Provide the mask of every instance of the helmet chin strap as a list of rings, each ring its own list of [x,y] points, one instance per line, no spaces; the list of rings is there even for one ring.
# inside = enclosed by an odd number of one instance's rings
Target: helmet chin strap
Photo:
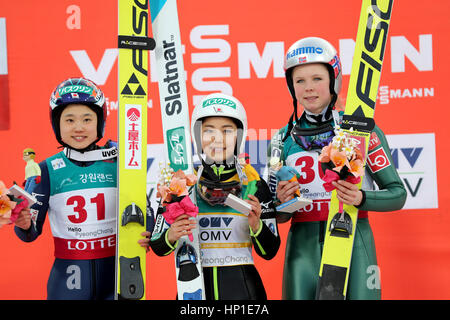
[[[216,164],[213,162],[209,163],[206,159],[206,155],[202,154],[203,155],[199,155],[200,161],[201,159],[201,164],[199,168],[198,167],[197,177],[201,177],[202,174],[204,170],[208,171],[213,178],[215,176],[215,174],[211,174],[212,168],[211,170],[211,165]],[[232,158],[229,159],[232,161],[226,164],[234,166],[238,174],[239,179],[242,183],[244,176],[241,165],[239,164],[238,157],[234,154]]]
[[[305,109],[304,112],[304,114],[306,118],[309,122],[321,124],[320,123],[326,122],[332,118],[332,109],[331,105],[323,109],[320,114],[315,114]]]

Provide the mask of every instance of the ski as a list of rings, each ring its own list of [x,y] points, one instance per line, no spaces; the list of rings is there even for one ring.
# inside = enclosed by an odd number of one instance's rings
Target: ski
[[[154,40],[147,37],[148,31],[148,3],[143,4],[136,0],[118,0],[118,46],[119,50],[118,65],[118,143],[119,147],[118,166],[117,222],[115,299],[125,299],[134,300],[145,299],[146,265],[146,251],[138,243],[142,233],[146,230],[147,197],[146,190],[147,164],[147,112],[148,90],[148,51],[154,47]]]
[[[374,125],[373,119],[385,48],[392,10],[393,0],[380,0],[376,1],[362,0],[362,5],[356,40],[355,49],[344,114],[341,128],[353,139],[358,140],[358,146],[364,158],[365,167],[370,136]],[[316,295],[316,299],[327,300],[342,300],[346,298],[348,280],[358,213],[358,209],[353,206],[343,204],[343,212],[341,212],[335,189],[333,190],[330,205],[322,257],[319,274],[319,281]],[[357,185],[361,186],[362,181]]]
[[[174,171],[182,170],[186,174],[193,173],[193,168],[188,101],[185,81],[180,32],[176,0],[150,0],[150,7],[153,35],[156,42],[155,52],[158,78],[160,101],[165,150],[165,157]],[[193,230],[193,242],[186,236],[180,238],[178,245],[174,252],[178,295],[178,300],[205,300],[205,295],[200,250],[198,227]],[[163,222],[162,219],[157,219],[155,227],[156,231]],[[195,203],[195,196],[191,194],[191,200]]]

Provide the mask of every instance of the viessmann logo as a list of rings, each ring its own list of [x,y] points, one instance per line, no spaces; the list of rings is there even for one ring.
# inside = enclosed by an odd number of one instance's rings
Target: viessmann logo
[[[254,42],[242,41],[238,38],[236,46],[230,42],[230,38],[239,36],[239,29],[227,24],[213,24],[209,25],[196,25],[187,31],[189,42],[185,44],[190,47],[192,52],[184,57],[184,63],[188,71],[186,80],[192,84],[192,100],[188,102],[197,105],[209,92],[222,92],[232,94],[234,85],[239,85],[239,80],[254,79],[276,79],[285,77],[283,62],[286,56],[286,46],[290,44],[282,41],[267,41],[261,46]],[[421,34],[416,32],[408,35],[389,36],[385,44],[390,63],[383,65],[383,73],[409,73],[411,69],[421,72],[438,72],[436,60],[433,56],[433,34]],[[162,102],[169,116],[182,111],[179,83],[183,71],[174,60],[182,55],[172,45],[174,40],[170,35],[166,40],[162,53],[165,60],[160,72],[149,72],[150,82],[156,83],[160,74],[165,80],[166,85],[163,91],[168,95]],[[83,75],[100,85],[105,84],[112,75],[112,71],[117,58],[119,49],[106,47],[101,61],[95,67],[89,56],[89,50],[69,50],[70,54]],[[434,97],[436,89],[429,84],[425,85],[420,81],[416,81],[413,88],[409,81],[406,89],[400,84],[380,83],[378,99],[378,104],[387,104],[391,100],[400,98],[411,99]],[[355,39],[349,38],[341,38],[333,43],[339,54],[343,76],[350,75],[354,56]],[[380,37],[379,42],[383,36],[382,26],[374,25],[374,36]],[[106,99],[108,110],[117,110],[117,101]],[[156,59],[150,59],[150,65],[149,70],[157,70]],[[371,21],[380,21],[371,11]],[[314,47],[316,55],[321,50]],[[304,49],[305,53],[313,49]],[[293,57],[298,59],[301,55]],[[152,51],[151,56],[156,52]],[[369,62],[368,67],[372,68]]]

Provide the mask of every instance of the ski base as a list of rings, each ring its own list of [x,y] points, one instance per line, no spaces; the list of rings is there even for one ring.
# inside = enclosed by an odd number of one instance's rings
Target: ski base
[[[346,284],[346,280],[348,268],[336,266],[334,265],[324,264],[322,272],[322,275],[319,279],[319,288],[321,288],[318,292],[316,299],[323,300],[345,300],[344,289]]]

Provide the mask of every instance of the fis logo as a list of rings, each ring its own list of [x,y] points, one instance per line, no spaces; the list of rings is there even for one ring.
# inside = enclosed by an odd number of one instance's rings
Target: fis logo
[[[361,50],[355,50],[355,58],[359,63],[356,68],[357,72],[357,78],[355,82],[351,81],[349,84],[349,90],[354,90],[361,106],[357,108],[353,114],[361,116],[368,115],[374,111],[377,91],[377,82],[380,79],[381,69],[384,57],[384,51],[386,44],[389,25],[392,10],[393,0],[390,0],[387,6],[387,10],[383,11],[376,5],[372,5],[370,11],[367,16],[367,23],[364,32],[363,39],[360,39],[363,43]],[[369,42],[368,39],[374,39]],[[360,36],[358,31],[358,38]]]

